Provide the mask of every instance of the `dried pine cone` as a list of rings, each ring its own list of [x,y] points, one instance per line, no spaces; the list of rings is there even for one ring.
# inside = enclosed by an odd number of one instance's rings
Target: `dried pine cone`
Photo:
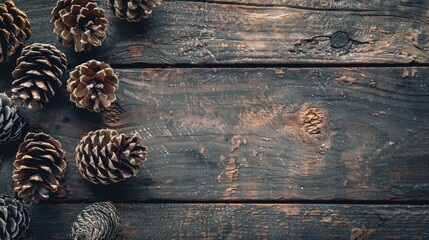
[[[12,56],[23,46],[22,42],[28,39],[31,35],[30,24],[29,20],[27,16],[24,12],[17,8],[12,0],[0,1],[0,63],[6,62],[10,61]]]
[[[14,164],[13,178],[15,182],[15,190],[17,193],[18,197],[22,198],[24,203],[38,203],[41,199],[45,200],[49,198],[49,192],[57,192],[60,184],[58,180],[64,176],[66,168],[65,151],[61,149],[61,143],[45,133],[28,133],[25,138],[23,143],[19,147]]]
[[[121,120],[123,111],[125,110],[116,102],[113,102],[110,106],[102,110],[101,113],[104,123],[109,126],[113,125],[117,123]]]
[[[22,117],[15,103],[9,98],[4,94],[0,94],[0,144],[16,140],[21,136],[22,129],[25,124],[25,120]]]
[[[17,66],[11,75],[16,79],[13,83],[14,87],[12,90],[13,94],[12,98],[23,102],[24,107],[31,109],[35,105],[41,107],[43,103],[48,103],[50,98],[54,96],[56,91],[62,86],[61,78],[67,67],[67,63],[66,56],[54,46],[49,44],[35,43],[24,48],[20,56],[17,61]]]
[[[109,240],[114,238],[117,234],[118,230],[120,226],[120,219],[119,214],[117,210],[111,203],[105,202],[98,202],[90,205],[83,210],[78,216],[72,227],[72,236],[74,240]]]
[[[0,239],[5,240],[14,239],[18,239],[23,236],[28,227],[30,223],[30,215],[28,211],[23,204],[14,198],[9,196],[4,195],[0,195]]]
[[[86,108],[91,111],[99,112],[103,109],[109,107],[116,99],[115,93],[118,88],[119,80],[118,76],[110,66],[111,65],[94,60],[91,60],[83,64],[77,66],[70,74],[70,78],[67,83],[67,89],[70,93],[70,100],[75,103],[78,108]]]
[[[58,37],[60,42],[61,42],[65,45],[73,45],[76,52],[86,51],[90,50],[93,46],[100,46],[107,37],[108,21],[106,18],[104,10],[98,7],[95,1],[89,0],[58,0],[56,6],[51,13],[53,17],[50,22],[54,24],[54,32]]]
[[[147,148],[144,146],[140,146],[141,138],[137,133],[130,137],[129,137],[124,134],[118,134],[116,130],[103,129],[90,133],[82,138],[76,149],[76,162],[79,170],[82,176],[89,181],[96,184],[105,184],[116,183],[137,175],[140,168],[147,159]]]
[[[137,22],[144,18],[148,18],[152,13],[152,8],[160,5],[162,0],[108,0],[109,5],[112,9],[117,17],[121,19],[125,19],[130,22]]]

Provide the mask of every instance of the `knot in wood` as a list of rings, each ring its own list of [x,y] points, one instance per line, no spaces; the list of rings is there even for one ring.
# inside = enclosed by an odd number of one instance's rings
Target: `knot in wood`
[[[331,46],[334,48],[342,48],[344,47],[349,43],[350,39],[347,33],[346,32],[338,31],[339,32],[335,32],[331,37]]]
[[[428,44],[429,40],[429,38],[427,34],[419,34],[417,37],[417,43],[421,45],[425,45]]]

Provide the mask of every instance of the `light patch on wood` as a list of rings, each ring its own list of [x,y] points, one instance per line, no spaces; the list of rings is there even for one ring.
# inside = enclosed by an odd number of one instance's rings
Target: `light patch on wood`
[[[301,207],[300,209],[299,205],[284,204],[276,206],[278,210],[285,214],[289,216],[299,216],[301,212]]]
[[[350,240],[368,240],[375,236],[377,232],[376,229],[367,229],[365,225],[363,225],[362,228],[353,228],[351,229]]]
[[[232,153],[237,149],[239,149],[241,144],[241,140],[235,137],[234,137],[231,139],[230,146],[231,144],[230,151]]]
[[[236,194],[237,190],[237,185],[233,185],[229,187],[224,191],[223,196],[226,197],[230,197],[234,194]]]
[[[342,76],[337,78],[336,77],[335,82],[340,83],[348,83],[349,85],[353,85],[352,84],[357,82],[357,79],[355,77],[347,76]]]
[[[410,74],[409,73],[408,69],[406,68],[403,69],[402,78],[406,78],[409,77]]]
[[[231,157],[228,162],[225,169],[226,169],[225,175],[226,175],[228,184],[229,183],[233,183],[232,182],[237,180],[238,175],[238,171],[239,172],[236,164],[236,160],[232,157]]]
[[[255,158],[257,157],[258,153],[255,149],[252,149],[251,154],[252,157]]]
[[[131,56],[136,57],[141,57],[143,54],[144,50],[144,46],[140,45],[136,45],[134,46],[130,46],[129,49]]]

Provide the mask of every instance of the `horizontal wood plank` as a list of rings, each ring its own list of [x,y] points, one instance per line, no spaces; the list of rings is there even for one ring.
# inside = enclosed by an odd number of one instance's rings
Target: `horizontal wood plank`
[[[49,133],[61,141],[67,153],[68,168],[61,191],[48,201],[55,202],[109,200],[124,201],[187,200],[200,201],[273,200],[285,201],[314,200],[429,201],[428,157],[429,153],[429,79],[429,67],[409,68],[323,68],[199,69],[118,69],[121,81],[118,96],[119,101],[126,111],[122,120],[112,127],[123,133],[139,132],[149,149],[149,160],[138,177],[122,183],[106,187],[93,185],[85,181],[79,174],[74,162],[74,150],[82,134],[105,127],[96,114],[75,107],[69,100],[65,88],[43,110],[26,112],[31,128]],[[11,147],[0,159],[2,168],[0,185],[2,192],[11,192],[10,174],[15,148]],[[1,81],[0,87],[6,88],[11,82]]]
[[[260,2],[251,0],[246,4],[238,4],[202,2],[167,1],[154,11],[153,17],[141,23],[129,23],[117,19],[103,1],[99,2],[107,11],[110,22],[109,39],[99,48],[95,49],[89,54],[82,53],[76,54],[70,48],[62,47],[72,65],[78,64],[90,57],[116,64],[132,64],[136,63],[149,64],[183,65],[274,64],[349,64],[372,63],[382,64],[429,63],[429,28],[426,14],[429,6],[429,2],[421,1],[358,1],[349,4],[344,1],[295,1],[289,0],[280,1],[286,6],[255,6],[251,3]],[[37,0],[30,1],[16,0],[17,5],[28,13],[32,23],[33,35],[29,42],[45,42],[59,45],[53,33],[53,27],[48,20],[55,1]],[[265,0],[266,3],[279,3],[275,0]]]
[[[429,239],[429,231],[427,227],[429,221],[428,206],[391,205],[324,205],[302,204],[187,204],[116,204],[123,221],[123,226],[118,239],[281,239]],[[32,207],[33,219],[25,239],[37,240],[42,239],[70,239],[71,226],[77,215],[87,205],[81,204],[59,204],[55,205],[40,205]]]

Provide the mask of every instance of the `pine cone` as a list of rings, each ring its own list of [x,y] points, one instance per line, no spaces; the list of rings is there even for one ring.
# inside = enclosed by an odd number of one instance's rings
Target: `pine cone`
[[[99,112],[103,109],[109,107],[116,99],[115,93],[118,88],[119,80],[118,76],[110,66],[109,64],[93,60],[91,60],[83,64],[77,66],[70,74],[70,78],[67,83],[67,90],[71,93],[70,100],[75,103],[78,108],[86,108],[91,111]]]
[[[13,94],[12,98],[23,102],[24,107],[31,109],[35,105],[42,107],[42,103],[48,103],[50,98],[54,96],[56,91],[62,86],[61,78],[67,67],[67,63],[66,56],[54,46],[49,44],[35,43],[24,48],[21,54],[17,61],[17,66],[12,75],[16,80],[12,83],[14,87],[12,90]]]
[[[31,35],[30,24],[29,20],[27,16],[24,12],[17,8],[12,0],[8,0],[0,2],[0,63],[9,62],[14,54],[19,51],[23,44],[22,42],[28,39]]]
[[[149,18],[152,13],[152,8],[157,6],[161,4],[162,0],[109,0],[108,2],[110,7],[111,7],[117,17],[121,19],[125,19],[130,22],[137,22],[144,18]]]
[[[30,215],[28,211],[23,204],[14,198],[9,196],[4,195],[0,195],[0,239],[5,240],[14,239],[18,239],[23,236],[28,227],[30,223]]]
[[[14,164],[13,178],[15,182],[15,190],[20,198],[22,198],[24,203],[38,203],[41,199],[45,200],[49,198],[49,192],[57,192],[60,183],[57,181],[64,176],[66,168],[65,151],[61,149],[61,143],[45,133],[28,133],[25,138],[23,143],[19,147]]]
[[[122,116],[122,114],[124,111],[122,107],[116,102],[113,102],[110,106],[102,110],[101,113],[103,120],[106,125],[111,126],[117,123],[121,120]]]
[[[139,145],[141,141],[141,137],[136,132],[132,137],[128,137],[124,134],[118,134],[116,130],[102,129],[94,132],[90,132],[87,136],[83,137],[76,149],[76,162],[81,175],[87,180],[95,184],[105,184],[116,183],[137,175],[140,168],[147,159],[147,147]]]
[[[72,227],[72,236],[74,240],[79,240],[83,239],[88,240],[109,240],[114,238],[117,234],[118,230],[120,226],[120,219],[119,214],[117,210],[111,203],[105,202],[99,202],[90,205],[83,210],[78,216]]]
[[[9,98],[4,94],[0,94],[0,144],[16,140],[21,136],[21,133],[25,124],[25,121],[21,115],[15,103]]]
[[[76,52],[86,51],[90,50],[93,46],[100,46],[107,37],[108,22],[103,9],[99,8],[95,2],[91,0],[58,0],[56,6],[51,13],[53,17],[50,22],[54,24],[54,32],[58,37],[60,42],[61,42],[65,45],[73,45]]]

